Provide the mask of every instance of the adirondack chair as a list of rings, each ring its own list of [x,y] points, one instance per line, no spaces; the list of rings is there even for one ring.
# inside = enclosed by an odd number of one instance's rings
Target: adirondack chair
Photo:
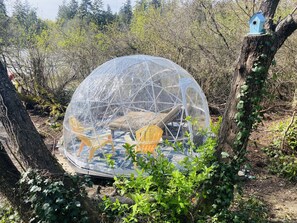
[[[107,144],[107,143],[111,143],[112,147],[112,151],[114,152],[114,146],[111,133],[108,133],[100,135],[93,137],[87,135],[86,132],[92,130],[92,128],[86,128],[83,126],[81,124],[74,116],[70,116],[69,121],[70,127],[73,133],[75,133],[77,137],[81,142],[79,149],[76,156],[80,156],[84,146],[86,146],[90,148],[90,150],[88,160],[90,161],[94,156],[95,151],[100,148],[101,148]]]
[[[140,152],[145,154],[148,153],[155,155],[155,149],[160,141],[162,137],[163,133],[162,129],[156,125],[149,125],[143,127],[136,131],[136,141],[134,141],[130,138],[131,137],[126,135],[125,138],[126,142],[132,145],[136,145],[135,150],[136,152]]]

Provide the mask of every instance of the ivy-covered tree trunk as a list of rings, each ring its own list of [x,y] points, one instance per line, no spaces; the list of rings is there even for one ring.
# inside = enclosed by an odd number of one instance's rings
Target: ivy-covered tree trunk
[[[230,94],[225,109],[219,134],[218,144],[216,150],[218,159],[220,162],[218,166],[217,171],[210,181],[210,185],[211,189],[206,199],[202,201],[212,207],[216,207],[216,211],[226,210],[232,202],[234,194],[234,187],[237,183],[237,174],[243,163],[245,161],[246,149],[249,137],[254,125],[259,119],[260,104],[264,91],[269,68],[275,55],[284,42],[297,28],[297,15],[293,15],[294,11],[278,24],[273,24],[273,18],[279,2],[279,0],[263,0],[259,10],[261,10],[266,18],[266,22],[265,26],[266,34],[258,35],[249,35],[244,37],[239,57],[235,67]]]
[[[267,78],[268,70],[276,52],[276,49],[273,45],[273,36],[266,34],[267,35],[249,36],[244,37],[241,53],[235,69],[231,90],[224,115],[220,131],[218,147],[219,151],[224,151],[231,155],[231,158],[238,160],[243,158],[245,154],[245,149],[247,145],[248,138],[252,130],[253,125],[258,121],[259,117],[260,103],[262,98],[265,82]]]
[[[28,206],[21,197],[19,193],[17,184],[20,179],[21,175],[10,159],[0,140],[0,193],[4,195],[13,206],[17,208],[17,210],[21,217],[25,222],[29,222],[29,210]]]
[[[273,24],[273,18],[279,2],[279,0],[264,0],[261,4],[260,9],[263,13],[266,19],[265,29],[267,34],[259,35],[249,35],[244,38],[238,61],[235,69],[229,98],[225,110],[219,136],[219,140],[217,150],[219,159],[221,156],[221,151],[227,152],[230,156],[228,160],[232,162],[238,169],[244,159],[246,151],[247,142],[253,126],[258,120],[259,116],[260,104],[262,97],[269,68],[275,55],[284,42],[297,28],[297,16],[294,11],[278,24]]]

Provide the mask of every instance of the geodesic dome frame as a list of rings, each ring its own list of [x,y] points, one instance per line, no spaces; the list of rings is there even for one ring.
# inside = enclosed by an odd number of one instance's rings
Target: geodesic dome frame
[[[208,130],[210,118],[207,101],[202,90],[190,74],[178,65],[169,60],[163,58],[143,55],[135,55],[116,58],[104,63],[92,72],[77,88],[66,111],[64,122],[64,139],[65,153],[68,159],[78,167],[99,175],[110,176],[117,174],[125,174],[134,170],[130,162],[125,160],[125,151],[123,143],[136,144],[135,149],[144,154],[148,152],[153,153],[158,145],[166,156],[176,163],[187,154],[180,154],[167,146],[161,146],[163,140],[168,140],[172,142],[186,141],[185,133],[189,132],[192,140],[202,144],[203,139],[198,129]],[[107,156],[115,160],[115,168],[110,168],[106,163]],[[188,116],[192,118],[193,122],[189,122]]]

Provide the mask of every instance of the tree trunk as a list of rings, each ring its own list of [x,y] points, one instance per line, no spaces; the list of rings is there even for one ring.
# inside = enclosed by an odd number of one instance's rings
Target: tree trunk
[[[13,153],[22,164],[22,166],[26,169],[30,167],[33,168],[46,170],[54,174],[60,174],[65,173],[61,166],[53,156],[47,148],[40,135],[33,124],[27,112],[18,97],[14,87],[8,78],[6,69],[2,62],[0,62],[0,121],[2,122],[12,144]]]
[[[0,122],[2,122],[12,145],[11,151],[13,155],[24,168],[25,169],[29,168],[43,170],[55,175],[61,175],[64,180],[65,187],[73,187],[72,183],[62,176],[65,172],[62,167],[47,148],[32,122],[27,112],[18,97],[14,87],[8,78],[6,69],[1,60],[0,63]],[[11,161],[7,155],[0,156],[6,161],[4,163],[0,158],[0,171],[4,170],[0,175],[5,173],[8,178],[10,186],[11,185],[16,183],[20,177],[20,173],[16,171]],[[88,212],[89,222],[94,223],[99,221],[99,217],[97,205],[94,205],[93,201],[87,197],[85,198],[81,197],[80,200],[83,209]],[[4,194],[7,199],[13,198],[11,191],[4,186],[2,188],[2,182],[6,182],[4,177],[1,181],[0,192]],[[22,208],[22,203],[19,203],[20,197],[16,202],[12,203],[13,207],[17,209]],[[12,170],[14,174],[8,174]],[[12,190],[15,187],[11,187]]]
[[[21,176],[20,172],[19,172],[10,159],[1,142],[0,140],[0,193],[2,193],[7,199],[11,204],[13,207],[17,208],[17,210],[21,217],[25,222],[29,222],[29,211],[28,204],[26,204],[19,193],[17,184]]]
[[[274,57],[278,50],[289,36],[297,29],[297,20],[296,9],[284,19],[277,24],[273,24],[273,18],[279,2],[279,0],[263,0],[261,4],[260,9],[263,13],[266,19],[266,35],[247,36],[244,38],[239,58],[234,72],[230,95],[229,96],[220,130],[217,151],[217,156],[221,161],[221,152],[226,151],[230,156],[228,160],[235,161],[245,157],[247,142],[253,126],[257,120],[257,114],[262,97],[263,91],[269,68]]]
[[[279,0],[263,0],[260,9],[266,18],[265,30],[267,34],[245,36],[242,45],[239,57],[234,71],[230,94],[225,109],[219,134],[218,144],[216,150],[216,154],[220,164],[217,169],[217,173],[211,179],[211,184],[212,190],[205,200],[200,200],[205,204],[209,204],[212,208],[215,204],[217,210],[227,209],[233,199],[234,193],[234,187],[238,182],[237,174],[245,160],[246,148],[250,134],[254,125],[259,119],[260,102],[264,93],[265,85],[269,68],[275,55],[284,42],[297,28],[297,15],[292,15],[294,11],[278,24],[273,24],[273,19]],[[221,152],[227,152],[230,156],[225,155]]]
[[[231,90],[224,114],[219,136],[218,147],[218,152],[227,151],[232,159],[235,156],[240,156],[240,152],[244,151],[247,144],[248,138],[257,117],[255,117],[256,108],[255,107],[259,105],[261,94],[267,77],[267,72],[274,57],[276,50],[272,44],[273,40],[273,36],[269,35],[260,35],[258,36],[247,36],[244,38],[240,56],[235,69],[232,83]],[[246,133],[242,139],[241,138],[242,143],[241,147],[234,149],[234,143],[238,135],[241,130],[235,116],[239,112],[238,107],[239,102],[241,99],[242,90],[241,86],[246,85],[248,81],[249,79],[249,84],[245,102],[242,109],[244,113],[240,119],[246,123],[245,129]],[[254,72],[257,64],[261,66],[262,72]]]

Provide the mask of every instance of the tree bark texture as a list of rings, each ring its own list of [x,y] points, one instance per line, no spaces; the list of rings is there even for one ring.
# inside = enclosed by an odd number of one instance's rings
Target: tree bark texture
[[[235,69],[231,86],[231,90],[224,114],[219,136],[218,147],[219,152],[223,151],[227,151],[231,156],[237,155],[238,151],[233,151],[234,142],[237,135],[239,131],[239,129],[235,120],[235,116],[238,111],[237,106],[240,100],[241,86],[245,84],[248,77],[255,79],[257,74],[252,71],[254,65],[259,59],[260,55],[266,55],[265,61],[262,65],[268,70],[276,51],[272,44],[273,38],[271,35],[260,35],[258,36],[246,36],[243,41],[243,44],[241,49],[240,56]],[[247,128],[250,132],[254,123],[250,120],[252,115],[253,109],[253,104],[251,103],[249,104],[245,104],[244,108],[245,112],[245,116],[244,118],[248,124]],[[262,89],[256,82],[254,85],[249,86],[249,91],[252,93],[248,97],[254,97],[258,95]],[[244,147],[247,145],[248,135],[244,140]],[[265,76],[267,77],[267,72],[266,72]]]
[[[262,0],[260,7],[260,11],[262,11],[267,20],[275,18],[274,17],[274,15],[276,11],[278,5],[280,1],[281,0],[264,0],[263,2]]]
[[[43,170],[51,174],[61,176],[66,187],[73,187],[73,184],[62,176],[65,172],[62,167],[53,156],[47,148],[40,135],[31,120],[30,117],[19,99],[14,87],[8,78],[6,69],[1,60],[0,63],[0,122],[2,122],[12,146],[11,151],[10,151],[13,155],[21,164],[25,169],[28,168]],[[1,178],[0,192],[5,192],[4,194],[8,199],[13,197],[12,191],[8,190],[5,185],[9,186],[16,184],[20,177],[20,173],[16,169],[12,162],[7,155],[7,153],[2,153],[0,156],[0,171],[4,170],[0,174],[5,174],[5,178]],[[88,212],[89,220],[92,223],[99,222],[99,217],[97,205],[89,198],[80,197],[80,201],[83,209]],[[16,202],[12,204],[14,208],[18,209],[22,207],[17,204],[20,204],[17,199]],[[11,187],[12,190],[15,187]]]
[[[279,2],[279,0],[263,0],[260,9],[264,15],[268,24],[266,27],[266,34],[262,35],[252,35],[244,37],[244,38],[238,61],[234,71],[230,95],[227,102],[219,135],[217,150],[217,154],[220,160],[221,158],[221,152],[226,151],[231,155],[231,159],[238,156],[239,154],[244,155],[249,135],[252,130],[253,123],[255,122],[250,120],[255,110],[253,103],[245,104],[244,107],[244,115],[243,120],[246,120],[248,134],[242,139],[243,145],[240,151],[234,151],[234,145],[240,129],[236,120],[235,116],[238,112],[238,105],[241,93],[241,87],[249,80],[256,79],[255,66],[261,57],[261,65],[264,69],[263,77],[263,81],[266,81],[268,70],[274,57],[278,50],[289,36],[297,29],[297,14],[290,14],[277,24],[273,24],[272,21]],[[264,85],[255,84],[249,86],[249,97],[261,97],[260,93]]]
[[[17,159],[21,162],[23,167],[28,168],[30,167],[33,168],[46,170],[54,174],[60,174],[65,173],[61,166],[53,156],[47,148],[40,135],[36,129],[23,105],[19,99],[17,94],[13,85],[8,78],[6,69],[3,63],[0,61],[0,119],[9,137],[9,139],[12,144],[12,152]]]
[[[16,208],[21,217],[25,222],[29,222],[29,210],[28,206],[21,197],[19,193],[17,184],[21,176],[20,172],[19,172],[10,159],[7,153],[4,148],[4,147],[0,140],[0,193],[4,195],[14,208]]]

